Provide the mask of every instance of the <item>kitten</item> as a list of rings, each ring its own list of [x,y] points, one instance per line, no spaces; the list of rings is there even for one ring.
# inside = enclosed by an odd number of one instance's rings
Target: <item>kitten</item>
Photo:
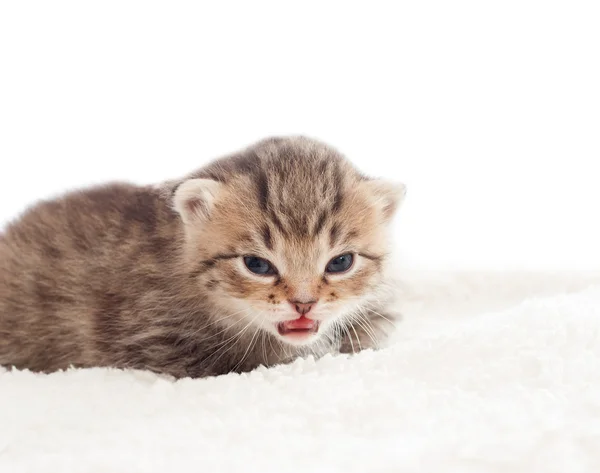
[[[103,366],[144,369],[179,377],[198,377],[251,370],[261,364],[269,366],[311,353],[318,356],[331,351],[352,352],[377,345],[393,325],[390,312],[383,312],[388,293],[385,272],[389,248],[388,225],[404,195],[404,186],[364,177],[336,150],[310,138],[270,138],[231,156],[219,159],[185,178],[151,188],[118,183],[67,194],[31,207],[0,236],[0,365],[47,372],[70,367]]]

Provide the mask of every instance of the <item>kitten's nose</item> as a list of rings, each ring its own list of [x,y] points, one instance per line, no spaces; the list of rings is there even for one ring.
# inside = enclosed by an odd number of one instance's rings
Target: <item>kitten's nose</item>
[[[314,300],[316,301],[303,302],[297,301],[289,301],[290,303],[299,314],[304,316],[304,315],[308,314],[316,303],[318,301]]]

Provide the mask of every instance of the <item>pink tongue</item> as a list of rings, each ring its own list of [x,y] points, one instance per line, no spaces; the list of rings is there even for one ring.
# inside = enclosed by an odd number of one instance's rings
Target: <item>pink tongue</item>
[[[295,320],[285,321],[284,324],[285,328],[291,330],[302,330],[311,329],[315,326],[315,321],[307,318],[303,316]]]

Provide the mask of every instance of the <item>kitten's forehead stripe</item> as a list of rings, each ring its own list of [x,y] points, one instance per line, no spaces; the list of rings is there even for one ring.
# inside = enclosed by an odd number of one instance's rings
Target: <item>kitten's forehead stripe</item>
[[[332,210],[334,214],[338,212],[342,205],[343,199],[342,178],[342,174],[340,168],[339,163],[335,163],[333,170],[333,174],[331,183],[335,191],[335,196],[333,204]]]
[[[340,232],[340,228],[338,224],[334,223],[331,228],[330,231],[330,246],[335,246],[338,241],[339,236]]]
[[[276,226],[280,233],[287,236],[289,233],[279,218],[274,211],[271,211],[268,216],[275,226]]]
[[[317,236],[322,230],[326,221],[327,217],[327,213],[324,211],[322,211],[318,218],[317,222],[313,231],[313,236]]]
[[[262,210],[265,211],[268,209],[269,203],[269,185],[267,176],[265,171],[261,168],[259,168],[254,175],[256,182],[259,203]]]
[[[271,231],[268,225],[264,225],[262,229],[262,235],[265,246],[270,250],[274,249],[273,248],[273,241]]]
[[[299,236],[304,237],[308,236],[309,232],[308,231],[308,220],[307,215],[302,215],[298,218],[292,220],[292,229],[294,234]]]

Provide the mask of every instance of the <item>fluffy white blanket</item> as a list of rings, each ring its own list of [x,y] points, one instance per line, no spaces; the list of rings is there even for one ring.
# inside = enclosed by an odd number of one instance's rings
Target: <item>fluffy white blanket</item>
[[[313,360],[300,360],[287,366],[209,379],[172,381],[152,374],[101,369],[68,371],[49,375],[0,371],[0,471],[4,473],[37,472],[175,472],[179,471],[302,472],[567,472],[600,472],[600,276],[591,274],[470,274],[413,274],[403,282],[403,319],[393,345],[381,351]]]

